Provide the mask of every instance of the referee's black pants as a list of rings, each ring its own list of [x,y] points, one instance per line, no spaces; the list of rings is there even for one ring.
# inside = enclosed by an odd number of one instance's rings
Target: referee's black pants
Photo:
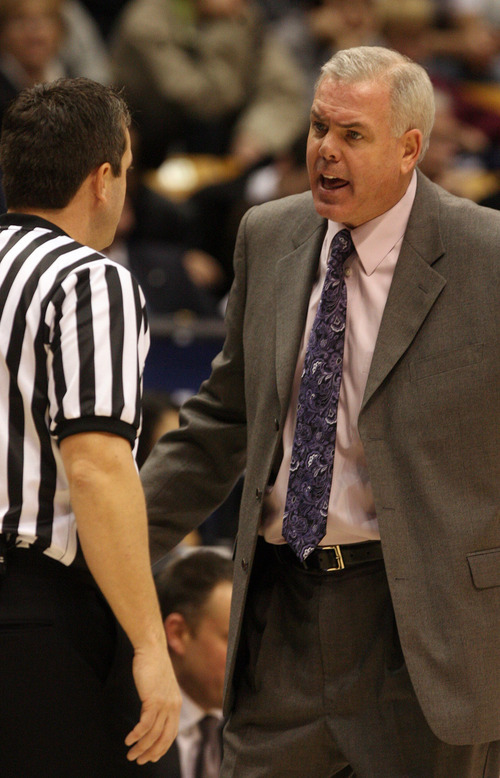
[[[139,766],[127,760],[124,739],[140,718],[140,703],[132,679],[132,648],[87,570],[69,568],[32,549],[14,549],[7,553],[6,573],[0,581],[0,777],[5,778],[110,778],[144,777],[166,775],[160,763]]]

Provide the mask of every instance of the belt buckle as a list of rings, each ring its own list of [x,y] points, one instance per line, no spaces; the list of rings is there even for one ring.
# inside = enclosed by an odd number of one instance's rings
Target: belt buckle
[[[334,567],[330,567],[326,568],[325,572],[334,572],[342,570],[345,568],[345,565],[341,549],[339,545],[334,545],[332,546],[324,546],[323,549],[326,550],[331,550],[334,552],[337,565]]]

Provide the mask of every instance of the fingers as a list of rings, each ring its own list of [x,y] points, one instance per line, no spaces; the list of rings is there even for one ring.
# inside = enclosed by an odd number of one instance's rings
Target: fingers
[[[148,709],[143,705],[140,720],[136,726],[126,737],[125,744],[131,747],[127,754],[127,760],[134,761],[141,765],[147,762],[156,762],[165,754],[175,738],[177,729],[177,720],[175,715],[168,716],[160,709]]]
[[[140,720],[125,740],[125,745],[131,747],[127,755],[128,759],[142,765],[149,761],[158,761],[168,749],[176,737],[182,700],[171,662],[165,645],[159,646],[154,645],[135,650],[132,670],[137,690],[142,703]]]

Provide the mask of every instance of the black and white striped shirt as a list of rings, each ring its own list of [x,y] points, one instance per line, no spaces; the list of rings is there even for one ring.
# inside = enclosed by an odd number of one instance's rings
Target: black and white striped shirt
[[[143,368],[149,344],[149,332],[144,298],[140,289],[128,271],[90,248],[77,243],[57,227],[38,217],[21,214],[6,214],[0,217],[0,460],[0,532],[12,534],[22,541],[38,545],[46,554],[68,565],[74,560],[77,549],[76,523],[69,501],[68,485],[57,443],[70,434],[87,431],[105,431],[125,437],[134,447],[140,427],[140,409]]]

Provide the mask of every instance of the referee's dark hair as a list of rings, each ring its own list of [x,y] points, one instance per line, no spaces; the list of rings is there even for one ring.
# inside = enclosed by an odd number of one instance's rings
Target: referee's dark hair
[[[114,176],[120,175],[122,158],[126,148],[125,130],[130,124],[130,113],[122,97],[112,88],[86,78],[63,78],[52,82],[40,84],[22,91],[11,103],[4,114],[0,144],[0,163],[3,173],[3,183],[8,209],[61,209],[67,206],[89,174],[106,162],[110,164]]]
[[[218,584],[225,582],[233,582],[233,563],[231,559],[214,550],[200,548],[171,560],[166,565],[155,577],[155,581],[163,620],[171,613],[180,613],[184,618],[190,630],[194,633],[204,612],[204,608],[212,592]]]

